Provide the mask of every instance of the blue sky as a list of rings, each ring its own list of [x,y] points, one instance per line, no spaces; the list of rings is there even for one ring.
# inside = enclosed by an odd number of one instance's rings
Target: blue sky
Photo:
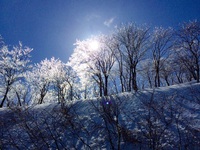
[[[112,32],[115,26],[121,23],[134,22],[138,24],[142,24],[145,23],[153,27],[158,26],[162,26],[166,27],[170,26],[176,28],[181,23],[196,19],[200,22],[200,0],[0,0],[0,33],[4,39],[4,42],[9,45],[17,45],[18,41],[22,41],[22,43],[34,49],[32,53],[32,62],[39,62],[44,59],[53,57],[61,59],[63,62],[67,62],[68,58],[72,53],[74,48],[73,43],[78,39],[83,40],[92,36],[90,35],[107,34]]]

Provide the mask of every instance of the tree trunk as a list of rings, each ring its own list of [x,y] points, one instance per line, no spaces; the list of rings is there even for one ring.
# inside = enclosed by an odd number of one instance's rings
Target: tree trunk
[[[129,93],[132,89],[131,83],[133,79],[132,78],[132,70],[133,70],[131,66],[129,72],[129,78],[128,89]]]
[[[106,75],[104,75],[105,81],[104,92],[104,96],[108,96],[108,76]]]
[[[160,87],[160,75],[159,66],[157,69],[157,79],[158,87]]]
[[[197,74],[197,83],[199,83],[200,81],[200,67],[198,61],[198,59],[196,60],[197,62],[196,61],[197,70],[196,68]]]
[[[73,100],[73,87],[70,83],[70,98],[72,102]],[[64,97],[63,98],[64,100]]]
[[[120,76],[120,80],[121,86],[121,92],[124,92],[125,91],[124,88],[123,78],[121,74]]]
[[[150,76],[148,74],[148,80],[150,88],[152,88],[152,84]]]
[[[0,105],[0,108],[2,108],[5,101],[6,100],[9,89],[9,86],[6,87],[6,91],[4,95],[4,96]]]
[[[84,93],[84,99],[87,99],[87,86],[85,86]]]
[[[103,96],[102,89],[102,80],[100,79],[99,88],[99,92],[101,98]]]
[[[136,67],[135,65],[133,69],[132,80],[132,86],[134,91],[137,91],[138,90],[137,83],[136,69]]]
[[[167,86],[170,86],[170,84],[168,80],[168,76],[166,76],[164,77],[166,82]]]
[[[157,74],[156,74],[154,79],[154,83],[155,85],[153,86],[157,87]]]
[[[18,101],[18,105],[21,106],[22,106],[20,97],[17,91],[16,93]]]
[[[155,79],[155,87],[160,87],[160,68],[159,68],[160,66],[160,62],[157,60],[155,63],[155,74],[156,72]]]

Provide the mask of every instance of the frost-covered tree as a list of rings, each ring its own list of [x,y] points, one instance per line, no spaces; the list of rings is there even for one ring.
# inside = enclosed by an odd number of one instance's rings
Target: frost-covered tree
[[[138,71],[139,69],[139,73],[141,77],[142,83],[142,87],[148,87],[152,88],[153,86],[153,71],[154,73],[153,68],[153,63],[151,59],[145,59],[147,60],[143,60],[139,65],[140,70],[139,68]]]
[[[176,51],[180,61],[180,63],[184,64],[194,79],[198,82],[200,81],[200,23],[197,21],[193,21],[191,22],[182,24],[181,28],[180,28],[177,33],[177,37],[176,46],[175,44]]]
[[[155,85],[153,86],[158,87],[162,86],[161,85],[161,82],[160,71],[166,61],[164,61],[168,58],[169,54],[170,51],[173,45],[172,40],[173,36],[173,32],[172,28],[169,28],[165,29],[161,27],[156,27],[153,32],[151,40],[152,45],[151,49],[153,58],[153,62],[155,73],[155,80],[154,78]]]
[[[100,36],[99,42],[103,45],[100,47],[99,58],[95,61],[97,61],[100,67],[102,74],[103,74],[104,82],[103,86],[104,96],[107,96],[108,94],[108,79],[111,74],[111,72],[113,68],[114,64],[116,60],[115,59],[114,52],[115,54],[115,46],[113,45],[114,41],[113,42],[112,36],[102,36],[101,38]]]
[[[46,95],[49,89],[50,81],[49,74],[49,70],[54,66],[52,66],[49,64],[47,58],[39,63],[35,64],[31,71],[29,71],[26,75],[27,80],[31,88],[32,98],[32,103],[42,104],[44,102],[44,98]]]
[[[128,82],[128,91],[134,90],[136,91],[138,90],[137,81],[137,67],[138,63],[142,60],[149,46],[149,28],[145,26],[136,26],[136,24],[130,23],[126,25],[122,25],[121,27],[117,28],[116,35],[116,37],[120,44],[120,52],[123,57],[123,60],[121,61],[124,61],[129,73]]]
[[[30,67],[30,53],[32,50],[31,48],[27,47],[23,47],[21,42],[19,42],[19,46],[14,46],[12,50],[10,50],[9,51],[8,46],[4,45],[1,47],[0,48],[0,81],[1,79],[0,88],[0,97],[1,101],[0,103],[0,107],[4,107],[3,106],[8,98],[7,96],[11,89],[14,83],[24,79],[24,74]],[[9,105],[8,101],[7,104],[8,105]]]
[[[113,34],[109,37],[112,38],[112,42],[109,43],[111,44],[109,44],[114,54],[115,60],[114,71],[115,75],[113,77],[113,81],[117,91],[118,91],[118,88],[120,92],[123,92],[128,91],[128,80],[129,74],[128,72],[129,68],[127,68],[125,59],[126,57],[124,55],[123,51],[121,49],[121,45],[122,47],[120,40],[119,42],[118,37],[116,33]],[[119,80],[114,80],[114,78],[116,78]],[[117,83],[120,83],[120,85],[117,85]]]
[[[25,81],[27,80],[20,80],[18,81],[13,84],[11,89],[9,93],[8,94],[7,99],[8,103],[12,104],[10,105],[21,106],[25,106],[29,105],[31,101],[31,97],[32,97],[30,94],[30,87],[28,83],[28,82]]]
[[[176,84],[178,84],[186,82],[193,80],[192,79],[191,73],[189,72],[187,68],[184,64],[180,62],[179,56],[175,55],[174,57],[173,53],[171,57],[170,55],[171,59],[170,57],[171,61],[171,64],[170,64],[173,71],[174,76],[174,80]]]
[[[27,73],[27,79],[29,83],[31,86],[33,98],[32,97],[32,102],[37,104],[41,104],[47,101],[53,101],[64,102],[69,94],[66,93],[70,93],[70,99],[73,99],[73,84],[74,80],[73,80],[75,75],[71,73],[73,72],[71,68],[70,68],[64,63],[60,60],[53,57],[49,60],[47,59],[43,60],[39,63],[35,64],[35,65],[31,71]]]
[[[164,87],[165,85],[169,86],[175,83],[175,74],[174,76],[175,72],[173,71],[175,71],[172,65],[173,63],[171,59],[169,58],[165,58],[167,59],[161,59],[161,61],[160,61],[162,65],[160,69],[160,78],[166,83],[163,83]]]
[[[91,81],[91,78],[98,85],[99,89],[99,95],[102,96],[107,96],[108,94],[108,82],[115,60],[114,54],[111,47],[109,45],[112,39],[107,36],[102,35],[100,36],[91,38],[86,40],[80,41],[75,42],[76,47],[73,54],[72,55],[69,63],[76,71],[82,81],[84,79],[86,84],[87,80]],[[93,44],[97,44],[96,46]]]
[[[49,61],[52,63],[52,67],[50,71],[50,79],[52,83],[52,85],[54,89],[54,91],[58,100],[58,102],[62,103],[67,99],[73,100],[74,96],[75,93],[73,93],[74,89],[74,84],[76,81],[76,75],[72,68],[64,63],[58,59],[55,59],[53,58]]]

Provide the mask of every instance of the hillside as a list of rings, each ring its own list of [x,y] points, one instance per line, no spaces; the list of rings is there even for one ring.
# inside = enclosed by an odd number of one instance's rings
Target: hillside
[[[141,91],[129,93],[124,93],[107,97],[100,98],[89,100],[70,101],[65,104],[49,103],[24,108],[0,108],[0,149],[66,149],[146,149],[199,149],[200,143],[200,84],[194,83],[186,83],[178,85],[153,89],[146,89]]]

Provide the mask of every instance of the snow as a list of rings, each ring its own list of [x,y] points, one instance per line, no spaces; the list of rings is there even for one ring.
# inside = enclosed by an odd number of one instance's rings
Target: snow
[[[181,148],[192,149],[198,149],[200,138],[200,84],[198,83],[191,82],[172,86],[141,90],[137,92],[126,93],[88,100],[71,101],[65,104],[55,103],[48,103],[32,106],[25,108],[0,108],[0,149],[86,149],[170,149],[177,149]]]

